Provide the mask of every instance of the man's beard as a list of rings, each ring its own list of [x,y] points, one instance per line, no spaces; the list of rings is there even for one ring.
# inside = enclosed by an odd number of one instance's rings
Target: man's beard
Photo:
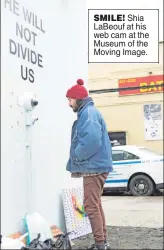
[[[73,108],[74,107],[70,106],[72,108],[73,112],[77,113],[79,107],[78,106]]]
[[[73,107],[70,105],[71,109],[72,108],[73,112],[77,113],[82,103],[82,100],[77,100],[76,103],[77,103],[76,107]]]

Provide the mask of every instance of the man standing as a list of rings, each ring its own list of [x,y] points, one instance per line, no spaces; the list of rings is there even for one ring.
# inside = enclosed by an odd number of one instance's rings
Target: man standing
[[[77,112],[77,119],[74,123],[72,127],[72,131],[70,152],[70,156],[69,160],[67,164],[67,171],[71,172],[72,177],[83,177],[84,195],[84,209],[88,216],[90,221],[95,242],[96,243],[87,249],[109,249],[109,246],[107,242],[107,233],[104,213],[101,202],[101,197],[103,190],[104,184],[109,174],[112,170],[112,156],[111,145],[108,134],[105,122],[102,116],[98,110],[94,107],[94,103],[91,97],[89,97],[86,88],[82,85],[84,85],[83,79],[79,79],[75,85],[67,91],[66,96],[69,102],[69,106],[73,109],[74,112]]]

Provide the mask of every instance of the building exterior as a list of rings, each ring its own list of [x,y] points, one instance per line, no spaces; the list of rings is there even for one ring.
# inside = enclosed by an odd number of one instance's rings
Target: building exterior
[[[48,0],[47,1],[33,0],[26,1],[22,0],[6,0],[1,2],[2,25],[1,36],[1,75],[1,149],[1,234],[6,235],[14,233],[18,230],[23,230],[22,220],[26,213],[31,212],[39,212],[45,217],[49,224],[55,224],[63,229],[64,225],[64,216],[62,207],[61,196],[62,188],[75,184],[75,181],[70,181],[70,175],[65,171],[69,153],[71,127],[75,117],[69,107],[65,96],[66,90],[76,82],[77,78],[83,78],[86,82],[88,76],[87,55],[87,43],[85,34],[87,33],[87,17],[86,2],[83,0],[76,1]],[[27,113],[22,105],[25,95],[29,96],[32,94],[37,99],[38,103],[34,110]],[[31,127],[27,127],[26,119],[30,114],[39,119]]]
[[[89,64],[89,90],[94,90],[131,87],[138,86],[149,86],[147,89],[143,88],[132,90],[124,90],[115,92],[103,93],[99,94],[93,93],[92,96],[98,109],[101,111],[107,123],[109,134],[112,141],[116,140],[123,144],[133,144],[141,146],[146,146],[148,149],[163,153],[163,87],[159,84],[163,84],[163,42],[159,42],[159,63],[155,64],[151,63],[147,64],[127,64]]]

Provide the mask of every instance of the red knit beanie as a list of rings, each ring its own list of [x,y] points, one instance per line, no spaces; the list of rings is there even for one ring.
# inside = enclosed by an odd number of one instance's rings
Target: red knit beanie
[[[86,88],[82,85],[84,85],[84,81],[82,79],[78,79],[77,82],[77,84],[73,86],[69,89],[68,90],[66,94],[67,99],[68,98],[79,99],[83,99],[87,97],[88,97],[88,93]]]

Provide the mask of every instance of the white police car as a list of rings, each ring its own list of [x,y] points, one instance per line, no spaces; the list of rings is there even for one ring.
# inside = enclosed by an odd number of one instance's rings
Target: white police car
[[[124,145],[122,146],[116,146],[112,147],[113,171],[109,174],[104,187],[104,192],[105,190],[114,191],[130,191],[131,194],[135,196],[148,196],[152,195],[155,190],[164,188],[163,173],[163,155],[153,152],[149,150],[144,147],[140,147],[131,145]]]

